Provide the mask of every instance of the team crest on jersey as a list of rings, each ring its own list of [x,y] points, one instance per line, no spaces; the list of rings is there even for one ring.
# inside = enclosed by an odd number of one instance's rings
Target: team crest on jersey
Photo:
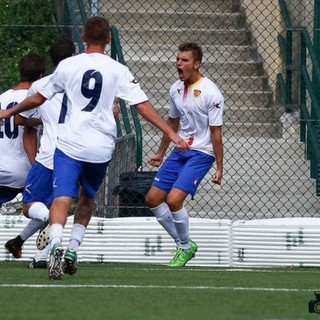
[[[201,95],[201,91],[197,89],[194,90],[194,95],[195,97],[199,97]]]

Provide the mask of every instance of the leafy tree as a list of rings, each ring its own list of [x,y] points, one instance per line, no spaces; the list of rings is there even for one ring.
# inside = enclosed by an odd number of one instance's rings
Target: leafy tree
[[[52,68],[48,56],[48,50],[52,42],[57,37],[58,31],[53,16],[52,2],[47,0],[1,0],[0,11],[0,93],[6,90],[17,83],[19,78],[18,63],[21,57],[31,52],[36,52],[43,55],[47,58],[47,73],[51,72]]]

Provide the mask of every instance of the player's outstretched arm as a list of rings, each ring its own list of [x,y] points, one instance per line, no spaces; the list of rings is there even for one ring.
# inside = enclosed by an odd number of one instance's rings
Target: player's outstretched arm
[[[1,110],[0,111],[0,119],[5,119],[22,112],[39,106],[45,102],[46,98],[41,95],[42,94],[36,93],[26,98],[20,103],[9,109]]]
[[[158,113],[154,108],[149,101],[145,101],[136,105],[137,112],[147,120],[154,125],[160,129],[176,146],[182,150],[186,150],[190,148],[187,142],[182,138],[163,120]]]
[[[37,131],[35,128],[31,127],[26,127],[24,128],[23,137],[23,145],[26,153],[28,157],[31,164],[33,164],[37,153],[38,138]]]
[[[18,114],[15,117],[15,123],[18,125],[28,127],[34,127],[40,125],[42,125],[42,120],[39,118],[27,118]]]
[[[153,166],[158,167],[160,166],[163,161],[166,151],[169,146],[171,141],[168,136],[164,133],[157,152],[152,156],[149,158],[148,163]],[[178,131],[180,119],[178,118],[173,118],[169,117],[167,121],[167,124],[176,132]]]
[[[213,145],[214,154],[216,159],[216,172],[212,180],[215,184],[219,184],[220,185],[222,181],[223,171],[223,150],[222,131],[222,127],[220,126],[211,126],[210,128],[211,134],[211,138]]]

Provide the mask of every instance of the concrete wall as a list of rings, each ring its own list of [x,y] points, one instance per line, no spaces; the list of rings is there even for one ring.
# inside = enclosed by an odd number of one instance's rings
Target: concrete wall
[[[264,68],[269,78],[269,85],[274,92],[276,88],[276,75],[281,72],[282,62],[280,58],[280,51],[277,39],[277,36],[283,31],[281,23],[281,18],[278,0],[242,0],[242,6],[244,9],[248,23],[249,23],[252,34],[257,45],[258,52],[261,56],[264,62]]]
[[[284,25],[282,22],[279,4],[279,0],[242,0],[241,3],[243,8],[253,36],[256,43],[258,52],[261,56],[264,62],[264,68],[269,78],[269,84],[273,92],[277,93],[277,84],[276,77],[279,72],[285,73],[283,62],[280,53],[279,45],[276,37],[283,32]],[[302,26],[307,27],[312,38],[314,14],[314,0],[286,0],[293,27],[298,27]],[[297,106],[299,99],[298,93],[299,91],[299,71],[298,69],[300,61],[300,36],[298,31],[293,34],[294,43],[293,44],[293,104]]]

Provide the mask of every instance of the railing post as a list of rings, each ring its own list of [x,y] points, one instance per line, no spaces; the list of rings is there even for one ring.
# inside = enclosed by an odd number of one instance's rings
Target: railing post
[[[314,0],[314,17],[313,40],[313,46],[316,57],[320,57],[320,0]],[[320,101],[320,92],[319,87],[320,83],[318,66],[313,64],[312,76],[312,80],[313,86],[317,100],[318,101]],[[316,123],[315,127],[316,127],[317,140],[316,142],[319,148],[320,148],[320,122],[319,124],[320,119],[316,117]],[[320,180],[319,163],[317,163],[316,171],[317,189],[317,195],[319,195],[320,184]],[[318,157],[316,158],[319,158],[319,154]]]
[[[320,57],[320,0],[315,0],[314,3],[314,19],[313,38],[313,42],[315,54],[318,57]],[[313,80],[314,88],[317,88],[316,93],[319,101],[320,96],[319,83],[320,82],[318,76],[317,78],[315,67],[313,70]]]
[[[136,141],[137,145],[136,154],[136,163],[137,169],[141,169],[142,165],[142,147],[143,142],[142,135],[142,130],[138,114],[136,110],[131,105],[130,107],[131,113],[136,135]],[[117,56],[119,62],[126,65],[122,50],[118,31],[116,27],[112,26],[111,29],[111,56],[114,60]],[[124,101],[120,99],[120,108],[124,123],[125,129],[127,134],[131,132],[131,128],[127,110]]]
[[[284,59],[285,67],[285,81],[280,74],[278,80],[282,96],[284,100],[285,106],[285,112],[289,113],[293,112],[292,97],[293,65],[293,54],[292,49],[293,51],[292,45],[293,39],[293,28],[290,17],[289,12],[285,0],[279,0],[279,4],[281,13],[284,23],[285,27],[285,31],[286,37],[279,35],[279,42],[281,53]]]
[[[302,111],[306,106],[306,85],[302,75],[302,70],[306,65],[306,45],[304,31],[303,29],[301,32],[301,42],[300,63],[300,141],[305,143],[306,141],[306,123],[307,119],[304,117],[304,113]]]
[[[293,67],[292,62],[292,30],[287,30],[286,33],[286,92],[285,96],[286,102],[285,100],[286,108],[286,112],[290,113],[294,111],[292,107],[292,72]]]

